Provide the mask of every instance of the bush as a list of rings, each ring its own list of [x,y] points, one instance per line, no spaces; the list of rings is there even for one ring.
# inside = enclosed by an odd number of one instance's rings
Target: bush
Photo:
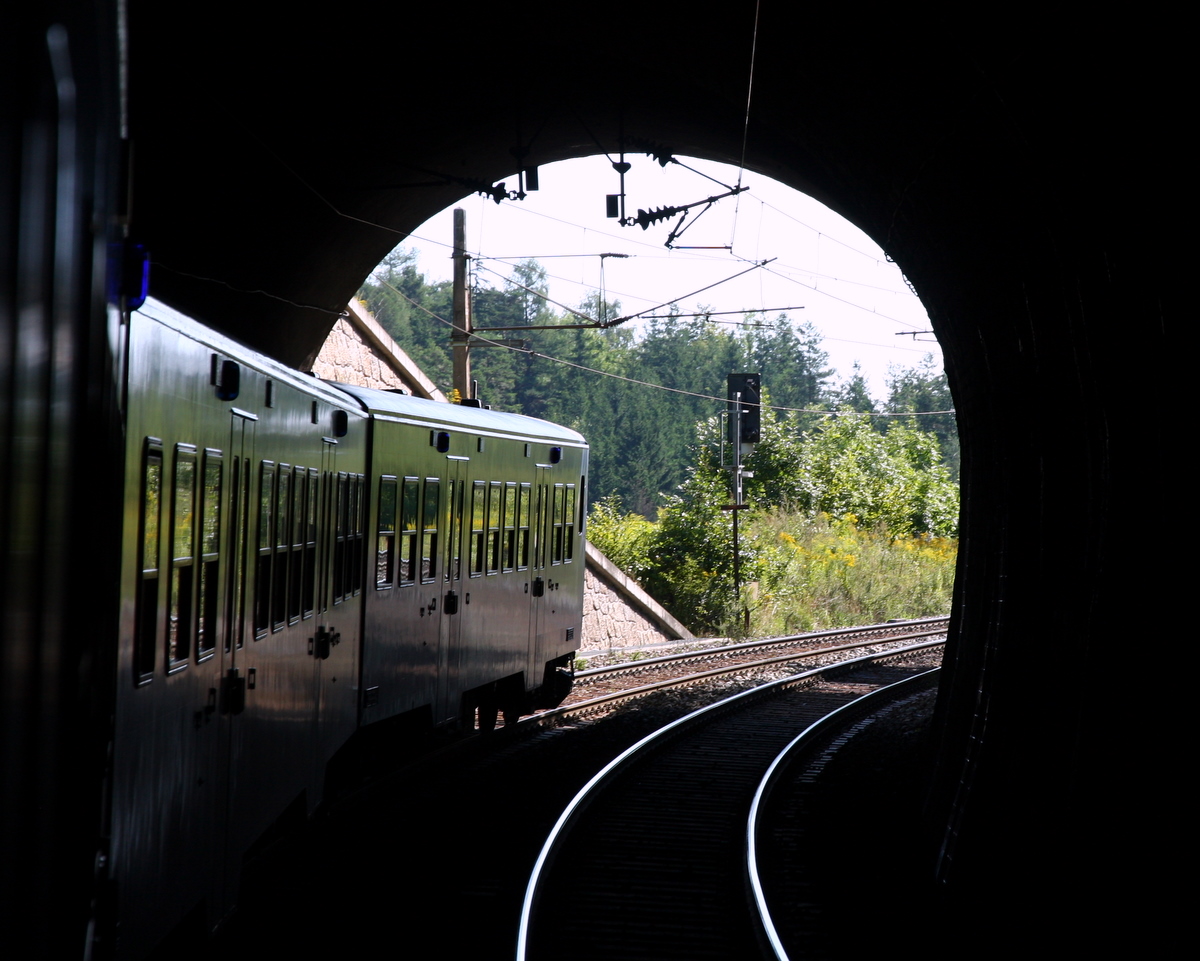
[[[958,492],[941,461],[935,436],[897,424],[884,435],[873,428],[868,418],[842,415],[828,418],[812,431],[801,433],[793,421],[764,412],[762,440],[745,464],[755,474],[745,482],[749,509],[740,515],[741,598],[734,591],[731,513],[720,508],[729,503],[728,472],[718,463],[719,423],[715,418],[699,426],[700,440],[688,480],[660,508],[656,524],[634,514],[622,514],[615,497],[597,503],[591,515],[589,537],[616,563],[696,634],[739,635],[743,630],[743,610],[750,610],[751,634],[788,633],[948,612],[956,552]]]

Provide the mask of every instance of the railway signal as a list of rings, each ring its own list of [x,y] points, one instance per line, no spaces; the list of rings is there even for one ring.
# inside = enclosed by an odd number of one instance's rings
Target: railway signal
[[[743,457],[750,454],[761,435],[761,373],[729,373],[727,380],[727,395],[729,402],[727,438],[732,451],[731,483],[733,503],[721,509],[731,511],[733,516],[733,573],[735,596],[741,599],[739,526],[738,515],[745,507],[743,495],[743,479],[753,475],[743,469]],[[744,631],[749,631],[749,609],[743,606],[742,610]]]

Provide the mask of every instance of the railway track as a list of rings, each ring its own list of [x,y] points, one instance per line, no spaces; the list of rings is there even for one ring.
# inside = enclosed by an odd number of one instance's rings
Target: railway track
[[[339,795],[322,816],[286,833],[251,862],[243,883],[242,909],[213,943],[167,947],[162,961],[249,961],[267,954],[305,956],[345,952],[345,918],[352,917],[361,943],[386,942],[399,930],[438,929],[449,957],[511,958],[525,885],[548,833],[576,793],[608,762],[655,729],[718,696],[712,689],[691,685],[682,692],[645,697],[598,723],[572,723],[568,717],[547,722],[529,738],[511,730],[467,739],[460,750],[430,751],[412,744],[404,748],[405,760],[389,773],[376,772],[358,788]],[[374,878],[382,867],[395,875],[395,884],[330,883],[330,879]],[[586,935],[568,944],[557,956],[575,956]],[[593,907],[583,901],[569,910],[587,920]],[[376,762],[399,761],[382,746],[372,756]],[[737,679],[737,684],[759,683],[762,669]],[[320,910],[313,910],[311,891],[321,890]],[[407,872],[420,865],[419,883]],[[730,686],[717,678],[711,688]],[[845,676],[838,683],[858,684]]]
[[[725,676],[761,672],[767,680],[788,676],[804,668],[843,660],[849,652],[875,653],[925,642],[936,644],[944,639],[949,618],[941,617],[790,636],[693,650],[658,657],[627,661],[577,672],[573,692],[561,706],[524,719],[521,724],[542,726],[610,710],[625,702],[657,692],[706,683]]]
[[[748,897],[744,859],[747,818],[760,783],[777,755],[805,728],[870,691],[937,666],[937,644],[927,642],[814,670],[745,692],[673,722],[620,755],[575,796],[543,847],[526,892],[517,957],[522,961],[560,958],[566,944],[573,958],[659,959],[670,956],[693,959],[758,957],[762,926],[755,905]]]

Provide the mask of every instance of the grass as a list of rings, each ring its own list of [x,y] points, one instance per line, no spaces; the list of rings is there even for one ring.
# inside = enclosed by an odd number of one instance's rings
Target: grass
[[[759,637],[880,622],[895,618],[934,616],[949,613],[958,543],[953,539],[915,536],[893,538],[883,532],[860,529],[853,514],[841,518],[774,512],[755,516],[749,525],[747,540],[758,557],[759,580],[743,588],[743,602],[750,610],[751,634]]]

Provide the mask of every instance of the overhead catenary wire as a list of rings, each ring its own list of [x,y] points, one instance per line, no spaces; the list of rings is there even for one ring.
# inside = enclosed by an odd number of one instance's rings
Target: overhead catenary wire
[[[745,270],[677,298],[660,303],[637,313],[626,315],[609,320],[589,318],[580,312],[557,303],[541,292],[508,278],[503,278],[509,283],[567,310],[572,314],[590,322],[583,325],[554,325],[555,327],[564,326],[581,326],[608,329],[638,318],[653,311],[708,290],[741,276],[770,262],[766,262],[754,264]],[[488,267],[481,266],[478,268],[502,277],[504,276]]]
[[[660,391],[712,401],[724,405],[728,405],[728,398],[663,385],[593,368],[544,353],[479,336],[478,331],[472,331],[472,339],[488,346],[497,347],[534,357],[585,372]],[[750,405],[765,410],[832,416],[894,417],[926,416],[937,414],[955,414],[955,409],[914,412],[867,412],[790,407],[768,404]],[[453,322],[439,315],[386,281],[378,282],[436,321],[452,329],[461,330]],[[528,328],[533,329],[578,329],[573,325],[555,325],[555,327]]]
[[[251,131],[251,137],[284,169],[324,205],[339,217],[383,230],[405,239],[410,238],[452,250],[453,245],[417,235],[387,224],[350,214],[342,210],[306,179],[280,157],[255,134]],[[804,283],[778,269],[770,271],[773,275],[804,287],[847,306],[867,312],[882,319],[911,328],[919,325],[868,308],[847,299],[838,297],[813,285]],[[819,231],[795,217],[763,201],[763,205],[811,229],[821,237],[825,237],[862,256],[878,261],[879,258],[861,250],[827,233]],[[338,310],[311,304],[299,304],[283,296],[264,290],[257,289],[248,292],[257,294],[307,309],[313,309],[332,314],[341,313]],[[572,227],[587,231],[592,229],[579,224],[553,217],[537,211],[532,211],[519,205],[509,204],[509,207],[551,219]],[[633,243],[646,246],[655,250],[661,249],[657,245],[639,241],[624,235],[620,238],[628,243]],[[221,278],[199,278],[238,290]],[[637,317],[673,302],[668,301],[630,316]],[[593,230],[593,232],[616,239],[616,235]],[[757,33],[758,10],[756,4],[755,25],[755,38]],[[845,283],[857,283],[836,278],[829,278]],[[748,88],[747,107],[748,112],[750,100],[750,91]],[[633,296],[617,291],[615,293],[625,296]],[[752,53],[751,82],[753,70],[753,51]],[[572,313],[577,313],[570,308],[562,307]],[[845,341],[853,343],[864,343],[860,341]],[[744,153],[743,163],[740,169],[744,169]],[[819,276],[811,271],[803,271]],[[737,258],[746,262],[746,258]],[[833,340],[841,340],[838,338],[829,338]],[[746,124],[749,119],[747,112]],[[739,187],[741,181],[739,172]]]
[[[796,271],[842,284],[848,284],[900,296],[903,292],[823,273],[806,268],[781,263],[769,271],[774,276],[810,290],[843,305],[869,314],[882,320],[910,328],[917,327],[916,323],[899,318],[829,292],[814,284],[806,283],[790,275],[787,271]],[[625,240],[625,237],[597,230],[537,211],[515,205],[509,205],[513,209],[582,230],[593,232],[610,239]],[[829,234],[820,232],[810,227],[820,237],[833,240],[845,248],[877,263],[885,262],[879,258],[840,241]],[[538,258],[524,258],[512,255],[496,256],[475,252],[476,260],[497,261],[507,261]],[[450,249],[450,244],[412,233],[411,238],[420,242]],[[638,317],[647,312],[688,297],[709,288],[701,288],[701,290],[651,307],[630,316]],[[686,258],[700,261],[727,262],[727,258],[712,257],[696,254]],[[746,263],[775,263],[780,258],[771,258],[765,261],[758,261],[735,255],[734,259]],[[630,242],[649,247],[656,255],[662,250],[659,245],[642,242],[635,239]],[[640,299],[629,291],[613,290],[613,294],[620,297]],[[546,276],[568,283],[579,283],[554,273]],[[561,255],[563,256],[582,257],[597,256],[594,254]],[[591,285],[579,284],[586,287]]]

